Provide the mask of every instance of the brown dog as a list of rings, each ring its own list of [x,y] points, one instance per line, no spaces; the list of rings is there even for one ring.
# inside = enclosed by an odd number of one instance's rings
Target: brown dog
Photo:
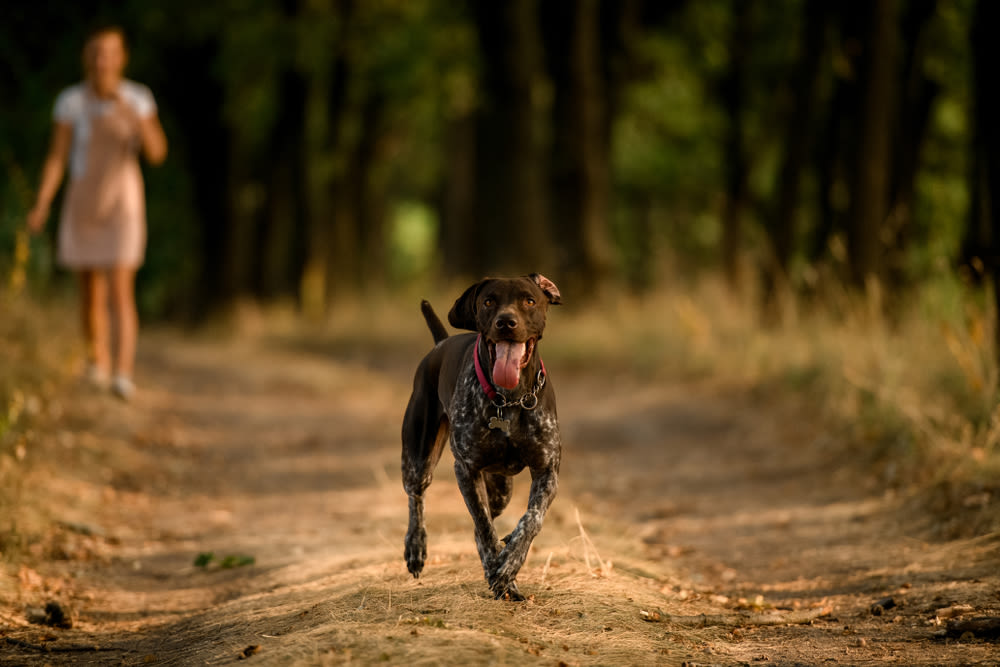
[[[513,279],[486,279],[468,288],[451,309],[448,320],[453,326],[478,332],[450,337],[428,302],[422,302],[422,310],[437,345],[419,364],[402,428],[402,479],[409,498],[409,524],[405,542],[405,557],[409,571],[418,578],[427,556],[422,498],[450,433],[457,481],[474,522],[476,544],[487,581],[497,599],[523,600],[515,580],[557,490],[561,448],[553,387],[538,352],[548,306],[562,303],[557,285],[539,274]],[[499,540],[492,521],[508,506],[512,492],[512,477],[527,467],[533,478],[527,510],[509,536]]]

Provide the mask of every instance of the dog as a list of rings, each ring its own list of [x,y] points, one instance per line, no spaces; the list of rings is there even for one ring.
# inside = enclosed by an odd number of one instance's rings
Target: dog
[[[420,306],[436,345],[419,363],[402,426],[402,477],[409,504],[409,520],[404,555],[409,572],[417,579],[423,570],[427,554],[423,498],[449,435],[458,485],[473,520],[476,545],[488,585],[496,599],[524,601],[515,580],[557,491],[561,449],[554,389],[538,350],[549,306],[561,304],[561,293],[552,281],[537,273],[513,279],[487,278],[469,287],[455,302],[447,318],[453,327],[477,332],[451,336],[426,300]],[[509,536],[499,540],[492,521],[508,506],[513,490],[512,477],[528,467],[532,478],[527,510]]]

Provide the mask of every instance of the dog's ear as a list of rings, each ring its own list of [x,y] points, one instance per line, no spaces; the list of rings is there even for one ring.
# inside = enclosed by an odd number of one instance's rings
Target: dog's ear
[[[478,326],[476,320],[476,304],[480,288],[481,288],[485,281],[482,281],[469,287],[465,291],[455,302],[448,315],[448,320],[451,325],[456,328],[474,331],[478,331]]]
[[[559,306],[562,302],[559,290],[555,283],[542,275],[537,273],[533,273],[528,277],[539,286],[548,298],[550,304]]]

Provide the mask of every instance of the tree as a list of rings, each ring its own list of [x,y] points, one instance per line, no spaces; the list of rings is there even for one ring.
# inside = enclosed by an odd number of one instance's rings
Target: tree
[[[1000,95],[993,79],[994,64],[1000,54],[1000,44],[991,30],[1000,20],[1000,5],[990,0],[979,0],[976,5],[971,32],[974,92],[973,109],[973,162],[971,191],[973,196],[966,246],[966,255],[979,260],[979,264],[992,280],[996,314],[1000,312],[1000,204],[996,199],[996,193],[1000,192],[1000,130],[996,123],[1000,109]],[[995,353],[1000,359],[1000,326],[994,326],[995,338]]]
[[[746,112],[748,79],[747,70],[753,32],[754,8],[755,3],[750,0],[733,0],[728,47],[729,66],[721,86],[721,98],[728,120],[728,125],[723,148],[725,169],[725,202],[722,217],[722,251],[724,272],[731,288],[736,289],[740,282],[739,260],[743,247],[743,216],[748,203],[748,178],[749,166],[744,129]]]
[[[551,215],[558,251],[556,264],[561,281],[579,291],[589,291],[607,279],[611,268],[611,246],[608,229],[610,186],[610,110],[607,82],[601,64],[606,57],[601,30],[601,5],[599,0],[544,0],[541,4],[547,61],[554,92],[551,114],[552,141],[550,155]]]
[[[887,264],[887,280],[895,288],[902,287],[908,278],[905,274],[905,259],[915,234],[913,217],[917,178],[934,102],[940,93],[941,85],[926,75],[924,64],[927,54],[927,29],[938,5],[937,0],[912,0],[907,6],[901,22],[902,67],[899,78],[899,97],[897,130],[893,137],[894,142],[890,188],[890,207],[889,224],[883,235],[891,249]]]
[[[863,286],[873,279],[879,279],[882,273],[881,266],[882,232],[889,210],[889,186],[890,182],[892,121],[896,110],[896,97],[897,3],[893,0],[880,0],[876,2],[862,2],[859,10],[864,12],[865,29],[860,62],[860,94],[857,118],[858,141],[855,156],[851,206],[847,227],[848,252],[853,283]]]
[[[473,2],[472,12],[479,43],[481,63],[481,101],[476,113],[475,188],[473,231],[466,251],[481,272],[528,272],[542,269],[551,259],[550,229],[547,223],[544,181],[544,156],[538,134],[539,116],[536,104],[541,62],[536,0],[510,0],[505,2]]]
[[[773,301],[775,288],[787,282],[790,263],[797,239],[801,184],[808,161],[819,98],[819,87],[821,66],[826,55],[825,40],[828,18],[827,6],[816,2],[807,2],[802,5],[801,27],[799,35],[797,66],[793,70],[788,96],[791,102],[785,111],[783,157],[779,168],[774,205],[766,226],[771,246],[771,256],[765,267],[765,298]]]

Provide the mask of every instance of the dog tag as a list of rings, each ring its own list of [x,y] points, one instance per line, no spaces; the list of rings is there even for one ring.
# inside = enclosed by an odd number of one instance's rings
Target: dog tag
[[[498,417],[491,417],[487,427],[490,429],[499,429],[503,431],[506,435],[509,435],[510,424],[510,420],[506,419],[502,419]]]

